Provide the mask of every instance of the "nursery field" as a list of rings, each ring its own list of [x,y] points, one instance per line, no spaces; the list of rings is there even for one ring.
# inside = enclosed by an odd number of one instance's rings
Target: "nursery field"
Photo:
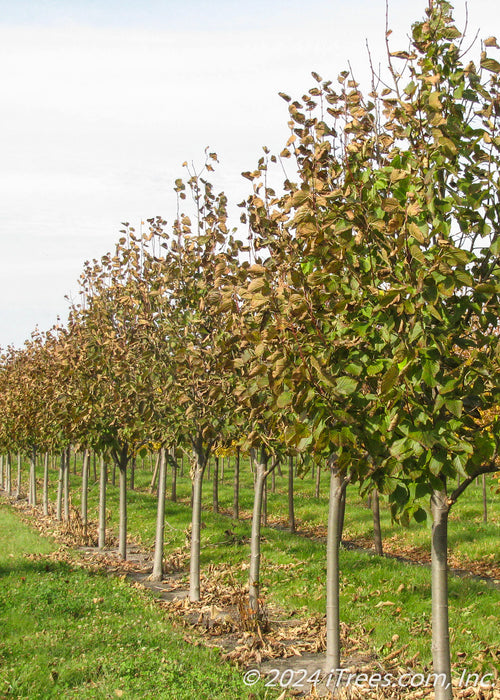
[[[98,685],[120,677],[133,698],[134,683],[143,683],[152,670],[141,670],[141,664],[157,664],[159,656],[172,658],[182,667],[186,657],[165,620],[157,620],[142,593],[138,600],[123,581],[117,582],[79,570],[67,571],[67,564],[26,560],[18,552],[49,552],[54,545],[29,535],[23,526],[20,545],[10,544],[4,559],[4,612],[8,609],[6,581],[13,583],[21,610],[40,611],[38,624],[32,614],[7,613],[13,629],[2,645],[12,679],[13,659],[19,664],[24,655],[38,658],[36,664],[24,664],[17,688],[35,687],[45,677],[68,688],[81,687],[92,694],[95,666],[103,669]],[[354,490],[348,491],[340,566],[340,614],[347,634],[367,656],[383,666],[385,660],[397,657],[423,673],[430,668],[431,571],[427,564],[430,550],[430,530],[426,524],[413,523],[406,528],[391,521],[387,505],[381,497],[380,510],[384,549],[390,556],[377,556],[372,550],[372,512]],[[453,673],[499,673],[498,623],[500,608],[498,537],[500,529],[499,498],[493,478],[486,483],[487,519],[484,523],[482,482],[470,486],[467,499],[458,502],[450,514],[450,564],[485,577],[449,575],[449,592]],[[325,614],[325,541],[328,492],[325,474],[317,496],[317,473],[295,476],[295,503],[296,534],[288,531],[288,466],[269,480],[267,498],[267,527],[262,528],[262,594],[271,614],[300,619]],[[202,522],[201,567],[206,576],[221,567],[227,580],[243,589],[247,586],[253,481],[248,460],[241,460],[238,520],[233,517],[234,481],[233,460],[227,458],[219,468],[217,496],[214,509],[213,461],[207,471],[204,487]],[[171,469],[166,503],[164,560],[169,562],[173,553],[182,581],[188,582],[191,483],[186,465],[177,469],[176,502],[170,501]],[[157,499],[150,489],[154,459],[148,459],[135,467],[133,488],[128,491],[128,540],[153,555]],[[110,471],[107,489],[107,550],[115,549],[118,524],[118,488]],[[74,533],[80,528],[81,460],[71,461],[70,488]],[[88,495],[89,519],[88,544],[96,544],[96,523],[99,489],[91,471]],[[209,677],[189,671],[189,680],[180,683],[184,690],[203,676],[207,683],[197,696],[212,698]],[[46,654],[46,635],[61,635],[62,652]],[[212,682],[237,688],[238,672],[228,671],[222,682],[219,672]],[[3,507],[2,537],[12,537],[13,516]],[[50,504],[56,498],[57,472],[50,471]],[[172,663],[158,666],[158,673],[172,682]],[[237,695],[218,693],[212,697],[247,697],[241,684]],[[15,619],[25,618],[29,629],[16,629]],[[91,601],[102,598],[115,601],[107,608]],[[170,639],[177,652],[171,657],[164,649]],[[205,659],[204,650],[189,648],[189,653]],[[50,630],[40,629],[38,625],[50,616]],[[29,634],[34,646],[17,646]],[[65,597],[71,579],[70,591],[78,591],[78,597]],[[96,661],[105,654],[100,645],[106,645],[106,665]],[[203,663],[213,663],[212,651]],[[122,689],[115,679],[112,691]],[[109,645],[111,635],[121,640]],[[54,508],[50,505],[50,519],[54,520]],[[125,617],[135,624],[124,624]],[[101,588],[110,588],[105,596]],[[148,697],[146,688],[140,697]]]
[[[131,587],[125,581],[79,567],[77,557],[73,564],[46,558],[56,547],[55,542],[31,529],[4,503],[0,505],[0,698],[52,698],[153,698],[189,700],[194,697],[231,700],[248,697],[239,672],[228,664],[222,662],[215,651],[185,643],[181,629],[177,629],[154,608],[150,597]],[[265,693],[253,686],[253,698],[263,698]]]

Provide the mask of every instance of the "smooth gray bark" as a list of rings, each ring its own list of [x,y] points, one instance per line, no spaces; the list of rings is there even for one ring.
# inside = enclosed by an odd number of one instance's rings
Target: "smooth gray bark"
[[[12,494],[12,457],[10,451],[7,455],[7,463],[6,467],[7,471],[6,478],[6,490],[8,495],[11,496]]]
[[[294,464],[293,455],[289,455],[288,483],[288,517],[289,529],[291,533],[294,533],[296,529],[295,523],[294,502]]]
[[[56,501],[56,520],[61,522],[62,516],[62,508],[63,492],[64,470],[64,464],[65,454],[64,449],[61,453],[59,470],[58,479],[58,487]]]
[[[63,517],[66,522],[69,522],[70,518],[69,499],[69,485],[70,463],[70,447],[67,447],[65,454],[64,463],[63,486],[63,501],[64,513]]]
[[[194,443],[195,461],[192,479],[192,512],[191,535],[190,570],[190,591],[189,596],[191,601],[195,602],[200,600],[200,544],[201,522],[201,506],[203,477],[207,462],[207,454],[204,450],[201,437],[199,437]]]
[[[37,504],[36,481],[36,449],[32,448],[30,456],[30,463],[29,486],[29,496],[28,501],[30,505],[35,507]]]
[[[320,493],[320,489],[321,469],[319,465],[318,464],[316,473],[315,492],[315,498],[319,499]]]
[[[18,499],[19,499],[21,495],[22,477],[22,461],[21,454],[22,453],[18,452],[17,457],[17,484],[16,495]]]
[[[49,513],[49,497],[48,493],[49,479],[49,454],[46,452],[44,456],[44,465],[43,488],[43,497],[42,501],[43,505],[43,513],[46,517]]]
[[[159,451],[157,454],[153,474],[150,485],[149,490],[151,494],[154,493],[156,486],[156,480],[157,480],[160,461],[161,456]]]
[[[482,474],[482,492],[483,514],[483,523],[487,523],[488,519],[487,514],[487,499],[486,478],[486,474]]]
[[[233,500],[233,518],[239,519],[239,491],[240,453],[240,449],[238,446],[237,449],[235,458],[234,475]]]
[[[90,453],[88,449],[85,449],[83,453],[82,474],[81,506],[81,515],[84,532],[84,536],[87,537],[88,513],[88,485],[90,461]]]
[[[373,518],[374,538],[374,542],[375,550],[378,555],[383,555],[383,543],[382,539],[380,521],[380,517],[379,494],[377,489],[373,489],[371,496],[371,506]]]
[[[259,613],[260,575],[261,541],[260,543],[261,524],[261,520],[266,480],[269,475],[276,466],[277,461],[273,460],[270,468],[268,468],[268,456],[266,448],[263,445],[258,452],[252,450],[251,454],[254,467],[254,498],[250,547],[249,592],[249,602],[250,608],[256,617]]]
[[[258,459],[253,460],[255,481],[254,484],[254,497],[251,536],[250,568],[249,573],[249,604],[252,611],[255,615],[258,615],[259,609],[260,578],[260,565],[261,549],[260,545],[261,521],[261,515],[267,463],[268,458],[265,448],[261,448],[260,455]]]
[[[135,477],[136,459],[135,454],[131,460],[130,479],[130,489],[133,490],[135,489]]]
[[[219,476],[219,469],[220,463],[219,458],[216,454],[214,458],[213,483],[213,494],[212,492],[213,500],[213,512],[218,514],[219,508],[218,488]]]
[[[164,538],[165,510],[166,483],[167,475],[167,466],[166,451],[163,447],[160,452],[160,462],[158,482],[157,511],[155,547],[152,573],[150,577],[151,581],[161,581],[163,574],[163,560]]]
[[[105,547],[106,535],[106,498],[107,476],[107,467],[103,452],[100,458],[100,473],[99,496],[99,514],[98,537],[98,546],[101,550]]]
[[[171,495],[170,499],[173,503],[177,501],[177,475],[178,467],[176,459],[175,450],[174,446],[171,450],[171,464],[172,468],[171,491]]]
[[[126,561],[127,555],[127,462],[119,465],[119,554],[122,559]]]
[[[328,522],[327,547],[326,616],[326,655],[325,672],[340,669],[340,621],[339,598],[339,574],[340,570],[339,559],[339,553],[341,533],[340,527],[341,517],[341,503],[348,481],[340,475],[335,464],[330,464],[330,484]]]
[[[433,672],[437,675],[438,681],[435,687],[435,700],[452,700],[450,642],[449,637],[448,604],[447,534],[449,509],[446,488],[440,490],[434,490],[431,498],[432,528],[431,568],[432,572],[432,646]]]

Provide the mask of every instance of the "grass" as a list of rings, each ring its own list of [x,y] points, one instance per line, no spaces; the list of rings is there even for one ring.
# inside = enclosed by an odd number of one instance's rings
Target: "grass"
[[[429,569],[366,553],[341,549],[341,614],[354,636],[365,638],[372,652],[383,658],[399,646],[407,645],[407,657],[418,655],[419,669],[430,665],[430,623],[431,601]],[[290,614],[323,614],[325,607],[325,554],[323,541],[290,534],[282,528],[263,528],[261,588],[268,600],[281,606]],[[466,668],[468,672],[489,671],[498,664],[497,651],[500,592],[477,580],[450,577],[449,594],[452,637],[452,659],[456,668]],[[203,568],[222,561],[232,564],[241,583],[246,583],[249,548],[246,542],[250,532],[249,514],[252,504],[251,474],[243,467],[240,505],[244,518],[236,521],[226,515],[212,513],[211,481],[207,478],[204,488],[204,502],[201,564]],[[498,561],[499,497],[489,490],[489,522],[482,524],[481,489],[473,484],[455,507],[450,520],[450,541],[455,556],[465,562],[473,560]],[[147,547],[153,547],[156,509],[155,497],[147,493],[151,474],[148,467],[136,469],[136,491],[129,492],[129,534]],[[166,503],[165,553],[185,544],[187,528],[190,522],[190,481],[187,475],[178,478],[179,503]],[[323,474],[323,488],[319,499],[314,497],[314,483],[310,476],[296,480],[296,516],[304,526],[315,529],[326,527],[327,510],[326,479]],[[412,524],[408,529],[391,523],[387,508],[381,503],[382,530],[386,541],[398,542],[401,547],[419,547],[429,551],[430,531],[426,525]],[[345,527],[346,537],[368,539],[372,536],[371,513],[353,491],[349,495]],[[276,477],[276,493],[268,493],[268,511],[273,520],[287,517],[286,472],[282,475]],[[230,513],[232,505],[232,470],[226,469],[225,479],[219,489],[220,509]],[[118,522],[118,487],[108,486],[109,526],[116,531]],[[95,518],[99,485],[93,484],[89,496],[89,510]],[[72,474],[73,504],[78,507],[80,478]],[[55,497],[55,485],[50,498]]]
[[[25,698],[32,700],[51,698],[122,698],[133,700],[150,698],[188,700],[193,698],[234,700],[248,697],[240,672],[221,660],[216,651],[185,643],[181,630],[176,630],[154,605],[149,595],[132,588],[124,581],[55,560],[26,558],[26,555],[51,553],[55,547],[54,543],[30,529],[4,504],[0,504],[0,628],[2,632],[0,644],[0,698]],[[263,688],[256,686],[252,688],[255,698],[264,698]]]

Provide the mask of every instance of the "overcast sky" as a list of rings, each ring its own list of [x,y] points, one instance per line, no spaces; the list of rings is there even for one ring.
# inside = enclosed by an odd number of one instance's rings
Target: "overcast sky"
[[[202,163],[205,146],[219,154],[220,163],[214,181],[235,203],[243,198],[249,185],[240,172],[254,168],[264,145],[280,151],[288,134],[286,105],[278,95],[279,90],[298,98],[313,85],[311,70],[333,81],[349,60],[359,81],[368,85],[366,40],[376,62],[384,62],[385,0],[212,0],[0,0],[0,66],[1,84],[0,149],[0,346],[21,345],[37,325],[44,331],[67,312],[66,295],[76,295],[84,260],[98,258],[113,248],[124,220],[140,227],[140,221],[160,214],[170,222],[175,214],[173,180],[183,175],[182,162]],[[428,0],[391,0],[389,21],[394,49],[407,48],[410,25],[422,17]],[[480,36],[500,35],[500,6],[497,0],[469,0],[470,36],[480,29]],[[456,2],[457,25],[463,26],[465,4]]]

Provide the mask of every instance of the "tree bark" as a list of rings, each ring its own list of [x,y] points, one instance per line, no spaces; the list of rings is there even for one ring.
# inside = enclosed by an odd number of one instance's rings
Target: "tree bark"
[[[262,526],[267,526],[268,522],[267,519],[268,507],[267,509],[268,499],[268,484],[267,479],[265,479],[263,488],[262,499],[261,520]]]
[[[431,558],[432,580],[432,646],[433,670],[438,679],[435,688],[435,700],[452,700],[451,665],[448,614],[448,583],[447,560],[447,533],[449,508],[445,483],[442,490],[434,490],[431,498],[432,528],[432,543]]]
[[[104,453],[101,453],[100,462],[100,473],[99,496],[99,514],[98,537],[98,546],[101,551],[105,547],[106,535],[106,497],[107,475],[107,467],[104,455]]]
[[[119,468],[119,554],[122,559],[126,561],[127,555],[127,464],[128,460],[125,455],[124,459],[120,459]]]
[[[21,454],[22,453],[18,452],[17,457],[17,487],[16,492],[17,490],[16,496],[18,500],[21,497],[22,467],[22,461]]]
[[[488,522],[487,511],[487,499],[486,478],[486,474],[482,474],[482,492],[483,514],[483,522],[486,523]]]
[[[376,553],[381,556],[383,555],[383,544],[381,532],[380,519],[379,494],[377,489],[373,489],[371,496],[371,506],[373,517],[374,539],[374,544]]]
[[[342,537],[344,526],[345,517],[346,499],[346,488],[344,488],[341,496],[339,510],[338,538],[339,538],[338,544],[341,545],[342,541]]]
[[[83,453],[82,472],[81,508],[81,516],[85,539],[87,536],[88,512],[88,490],[89,464],[90,453],[88,449],[85,449]]]
[[[136,460],[136,456],[134,455],[131,460],[130,479],[130,489],[133,490],[135,489],[135,476]]]
[[[260,563],[261,551],[260,547],[261,515],[265,481],[267,474],[267,468],[268,456],[265,447],[261,447],[259,457],[252,460],[254,467],[254,497],[250,546],[251,544],[249,579],[249,602],[250,608],[255,616],[258,616],[259,612],[260,574]]]
[[[290,455],[289,458],[288,481],[288,515],[289,529],[291,533],[294,533],[296,529],[295,523],[294,504],[294,464],[293,455]]]
[[[218,514],[219,508],[218,490],[219,468],[219,458],[216,454],[214,458],[213,483],[213,494],[212,492],[213,500],[213,512]]]
[[[164,538],[165,506],[167,468],[166,450],[163,447],[160,452],[160,461],[158,485],[157,510],[156,532],[154,557],[152,574],[149,578],[153,581],[161,581],[163,574],[163,560]]]
[[[315,498],[319,499],[320,493],[320,487],[321,469],[319,465],[317,465],[316,477],[315,488]]]
[[[235,459],[234,474],[233,502],[233,519],[239,519],[239,488],[240,454],[240,449],[241,448],[237,447]]]
[[[70,518],[69,499],[69,485],[70,463],[70,447],[68,446],[65,452],[64,463],[63,496],[63,504],[64,508],[63,513],[64,521],[69,522]]]
[[[5,459],[7,460],[6,467],[6,491],[9,497],[12,495],[12,457],[10,451]]]
[[[43,507],[43,514],[48,517],[49,511],[49,498],[48,494],[49,478],[49,455],[47,451],[44,456],[44,465],[43,488],[43,501],[42,499]]]
[[[58,480],[58,487],[56,501],[56,520],[61,522],[62,516],[62,507],[63,493],[64,471],[64,463],[65,453],[63,449],[61,452],[59,471]]]
[[[28,502],[30,506],[36,507],[37,503],[36,482],[36,449],[32,448],[30,456],[30,464],[29,487],[29,495]]]
[[[151,482],[149,490],[151,494],[154,493],[157,479],[160,461],[160,456],[161,458],[160,452],[158,452],[155,463],[155,465]]]
[[[340,669],[340,621],[339,598],[339,549],[341,534],[340,528],[341,516],[341,505],[347,484],[347,480],[340,475],[334,462],[330,464],[330,485],[327,542],[327,570],[326,593],[326,659],[325,672]]]
[[[193,472],[191,538],[190,567],[190,600],[195,602],[200,600],[200,544],[201,522],[201,506],[203,477],[207,462],[207,454],[204,450],[201,436],[194,441],[195,463]]]
[[[171,450],[172,479],[171,482],[171,501],[176,503],[177,499],[177,473],[178,467],[176,459],[175,450],[175,446]]]

